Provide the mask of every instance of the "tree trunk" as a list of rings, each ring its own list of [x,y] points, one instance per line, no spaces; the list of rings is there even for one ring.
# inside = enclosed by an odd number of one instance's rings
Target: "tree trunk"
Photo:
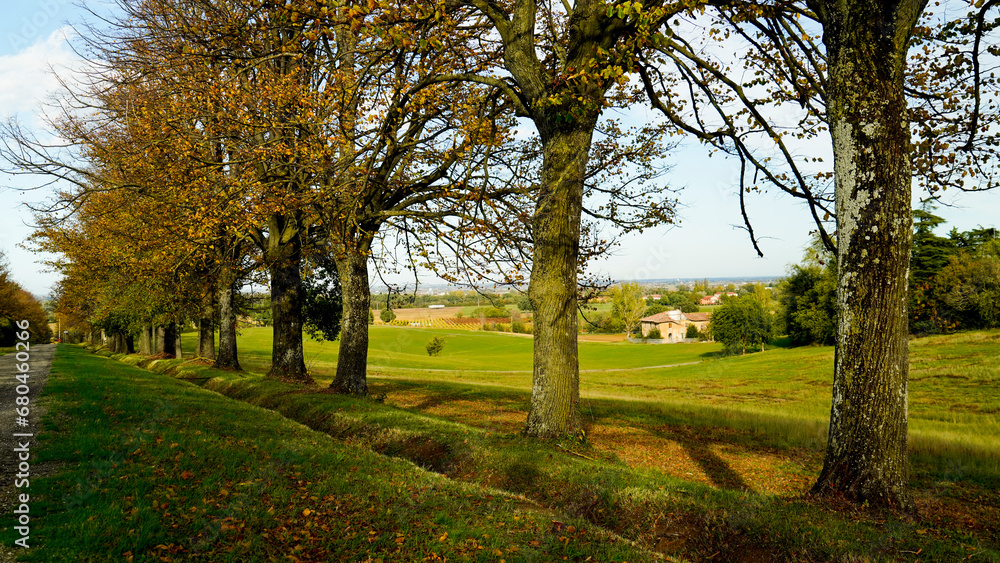
[[[126,333],[124,336],[124,341],[125,353],[132,354],[136,353],[134,337],[131,333]]]
[[[183,323],[178,323],[175,330],[174,337],[174,348],[175,352],[174,353],[175,357],[179,359],[183,358],[182,343],[181,337],[182,333]]]
[[[121,337],[121,333],[116,331],[112,333],[109,339],[108,347],[110,351],[115,354],[121,353],[121,350],[123,342],[123,338]]]
[[[907,320],[907,276],[912,235],[910,141],[904,85],[907,40],[924,3],[918,0],[892,4],[853,0],[845,3],[818,3],[830,62],[827,108],[833,142],[837,220],[839,318],[829,435],[824,467],[812,493],[836,495],[872,505],[912,511],[915,507],[908,488],[907,432],[908,329]]]
[[[367,255],[361,250],[348,251],[348,255],[337,259],[336,263],[340,279],[343,303],[343,318],[336,375],[331,387],[341,393],[363,396],[368,393],[366,374],[369,333],[368,318],[370,304],[370,290],[367,266]],[[367,241],[363,249],[367,250]]]
[[[534,255],[528,294],[533,308],[534,342],[532,399],[525,431],[525,435],[546,438],[579,435],[583,427],[579,404],[579,374],[577,332],[577,279],[583,186],[595,118],[592,122],[584,122],[569,130],[542,131],[543,146],[542,191],[538,198],[533,219]]]
[[[287,241],[281,242],[278,234],[271,234],[270,239],[269,259],[271,263],[269,269],[271,280],[271,303],[273,330],[272,364],[267,377],[306,383],[313,383],[312,378],[307,374],[304,361],[302,330],[302,290],[300,270],[301,256],[301,244],[298,234],[294,235]]]
[[[162,351],[161,352],[166,355],[175,356],[177,351],[176,344],[177,340],[176,336],[177,332],[177,324],[172,322],[165,327],[160,327],[160,335]]]
[[[229,264],[223,264],[217,282],[219,313],[219,345],[218,354],[215,359],[215,367],[228,370],[243,371],[238,361],[237,346],[237,318],[234,299],[237,292],[236,286],[237,274]]]
[[[197,348],[196,356],[210,360],[215,360],[215,308],[214,291],[211,291],[205,300],[198,321],[199,336]]]
[[[152,331],[153,329],[151,324],[146,323],[142,325],[140,329],[139,346],[139,353],[145,355],[153,355],[153,340]]]

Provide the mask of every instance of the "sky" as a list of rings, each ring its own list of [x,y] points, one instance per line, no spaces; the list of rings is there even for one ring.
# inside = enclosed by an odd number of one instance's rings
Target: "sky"
[[[680,203],[677,224],[625,237],[613,256],[592,263],[591,271],[616,280],[695,278],[775,277],[783,275],[789,266],[800,261],[814,227],[806,207],[798,200],[776,191],[747,194],[747,210],[765,256],[759,259],[742,225],[738,196],[739,163],[720,156],[708,157],[705,148],[691,142],[675,152],[667,163],[674,166],[666,181],[677,190]],[[0,24],[0,120],[14,117],[44,134],[38,114],[44,101],[59,86],[49,70],[72,66],[77,59],[67,42],[74,36],[69,24],[78,23],[83,13],[69,0],[6,2]],[[43,179],[0,173],[0,208],[4,211],[0,224],[0,248],[6,256],[13,279],[38,296],[46,296],[58,278],[39,261],[53,258],[32,253],[19,246],[31,232],[32,214],[24,204],[44,202],[49,196],[48,190],[18,191],[44,183]],[[1000,191],[985,193],[945,193],[937,213],[947,220],[941,235],[956,226],[959,230],[1000,225]],[[412,284],[412,275],[389,276],[389,281]],[[652,113],[637,109],[636,120],[652,119]],[[819,153],[830,152],[826,144],[808,149]],[[435,279],[422,279],[421,283],[435,283]]]

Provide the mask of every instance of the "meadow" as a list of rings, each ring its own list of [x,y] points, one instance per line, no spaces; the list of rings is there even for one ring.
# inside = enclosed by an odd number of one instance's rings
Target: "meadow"
[[[770,348],[765,352],[722,358],[719,343],[650,344],[582,341],[579,345],[582,406],[593,420],[604,405],[628,405],[607,407],[624,411],[686,413],[703,424],[728,426],[758,432],[772,443],[822,448],[829,414],[833,360],[833,347]],[[915,455],[946,464],[965,459],[977,466],[996,467],[1000,449],[1000,338],[1000,332],[994,331],[915,339],[910,342],[910,448]],[[532,339],[526,336],[477,331],[372,326],[368,369],[372,383],[383,392],[435,383],[445,387],[450,384],[510,390],[522,403],[531,386]],[[270,328],[245,328],[239,341],[241,362],[246,370],[264,374],[270,361]],[[332,380],[337,358],[337,342],[305,342],[306,366],[322,386]],[[435,335],[446,340],[440,356],[429,356],[423,346]],[[185,335],[185,348],[193,348],[193,334]]]
[[[217,370],[196,359],[157,359],[62,347],[53,368],[39,462],[53,475],[31,482],[38,505],[38,545],[26,561],[165,561],[192,560],[525,561],[1000,561],[1000,478],[997,412],[1000,332],[976,332],[911,341],[911,485],[920,514],[913,518],[805,495],[822,466],[832,367],[831,348],[776,348],[742,357],[720,357],[717,344],[581,343],[581,395],[586,424],[586,441],[541,442],[520,437],[530,398],[531,339],[508,334],[387,327],[372,328],[371,399],[357,399],[326,392],[336,358],[336,342],[307,342],[308,366],[320,385],[305,387],[264,379],[270,346],[269,329],[244,329],[239,343],[246,374]],[[446,338],[441,357],[429,357],[422,347],[433,335]]]

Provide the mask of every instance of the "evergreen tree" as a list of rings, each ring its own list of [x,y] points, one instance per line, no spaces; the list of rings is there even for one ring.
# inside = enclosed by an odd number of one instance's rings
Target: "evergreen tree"
[[[910,269],[911,285],[919,284],[929,279],[948,263],[948,259],[955,251],[955,242],[951,239],[937,235],[933,232],[935,228],[944,223],[944,219],[932,213],[934,207],[926,201],[919,209],[913,211],[914,225],[913,245],[911,253]]]

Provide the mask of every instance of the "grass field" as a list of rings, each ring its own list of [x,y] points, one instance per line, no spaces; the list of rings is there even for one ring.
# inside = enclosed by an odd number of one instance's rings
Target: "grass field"
[[[198,383],[232,398],[269,408],[331,436],[335,442],[406,459],[458,482],[521,496],[549,520],[558,537],[576,539],[564,531],[574,517],[573,531],[591,526],[677,561],[1000,561],[1000,481],[997,463],[995,398],[998,376],[996,352],[999,333],[974,333],[912,342],[912,488],[921,514],[917,521],[803,496],[820,470],[828,404],[831,351],[823,348],[777,349],[744,357],[721,358],[694,345],[580,344],[592,356],[581,375],[588,443],[542,443],[518,437],[528,407],[530,372],[500,369],[530,359],[530,339],[498,334],[463,334],[388,327],[373,333],[372,349],[382,350],[382,366],[372,370],[371,387],[385,401],[356,400],[325,392],[319,359],[336,359],[333,343],[308,345],[321,388],[303,388],[250,376],[218,371],[189,361],[124,359]],[[266,331],[247,331],[240,344],[265,367],[268,341]],[[420,358],[422,345],[432,334],[445,334],[452,357]],[[435,532],[415,528],[397,531],[421,545]],[[686,359],[702,363],[666,368],[641,368]],[[481,559],[547,560],[514,554]],[[641,553],[623,559],[652,562],[657,557]],[[406,551],[391,560],[423,559]],[[414,367],[435,361],[433,370]],[[206,408],[193,421],[214,413]]]
[[[742,357],[720,357],[721,344],[711,343],[652,345],[621,342],[581,342],[579,346],[583,407],[593,409],[597,399],[637,403],[638,409],[685,411],[714,423],[761,429],[774,439],[816,448],[825,441],[826,423],[829,417],[833,354],[832,347],[776,348]],[[1000,344],[1000,331],[912,340],[911,344],[910,405],[911,450],[921,455],[939,456],[961,451],[982,452],[987,460],[1000,453]],[[530,390],[532,339],[522,336],[474,331],[455,331],[398,327],[372,327],[368,370],[374,382],[456,383],[504,388],[524,392]],[[240,339],[240,357],[246,370],[264,373],[270,361],[270,328],[246,329]],[[306,342],[306,364],[318,381],[330,381],[336,365],[337,342]],[[435,335],[446,339],[441,356],[429,357],[423,346]],[[185,335],[185,347],[193,347],[193,335]]]
[[[188,560],[217,562],[424,561],[581,560],[589,555],[605,561],[642,561],[650,555],[644,550],[619,541],[579,518],[568,519],[553,527],[551,513],[524,497],[444,478],[396,457],[380,455],[366,448],[313,431],[272,411],[234,401],[177,380],[100,357],[77,347],[60,347],[45,393],[50,415],[45,419],[41,444],[33,450],[32,474],[43,468],[45,476],[31,479],[31,549],[21,553],[20,561],[65,562],[94,561],[163,562]],[[13,543],[14,531],[6,525],[2,533],[6,546]]]

